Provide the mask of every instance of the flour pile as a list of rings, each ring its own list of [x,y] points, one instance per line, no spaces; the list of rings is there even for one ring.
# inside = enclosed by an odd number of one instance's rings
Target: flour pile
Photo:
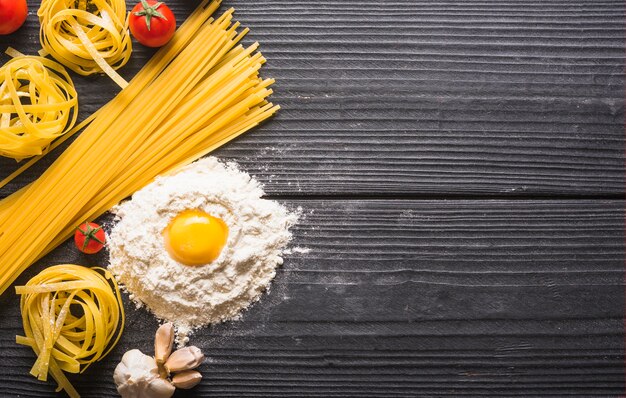
[[[151,184],[134,194],[132,199],[121,204],[114,211],[119,221],[109,235],[110,264],[109,269],[130,294],[137,305],[145,305],[159,318],[173,322],[177,327],[179,344],[186,344],[187,336],[194,328],[237,318],[243,310],[260,297],[276,274],[276,267],[282,263],[282,254],[291,237],[289,229],[297,220],[297,216],[276,202],[262,199],[263,191],[259,183],[232,164],[223,164],[212,156],[195,162],[172,175],[158,178]],[[198,209],[222,219],[229,228],[228,240],[219,257],[211,263],[201,266],[188,266],[177,262],[168,255],[161,232],[178,213],[189,209]]]

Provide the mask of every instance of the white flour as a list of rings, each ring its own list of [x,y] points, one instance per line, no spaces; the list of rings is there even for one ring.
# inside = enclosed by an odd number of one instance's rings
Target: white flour
[[[132,199],[119,205],[115,210],[118,221],[109,236],[110,264],[109,268],[139,306],[144,304],[159,318],[173,322],[178,328],[178,344],[185,344],[189,333],[196,327],[237,318],[245,308],[258,299],[275,275],[277,266],[282,264],[283,249],[292,237],[288,230],[297,220],[297,216],[276,202],[262,199],[263,191],[258,182],[232,164],[224,164],[211,157],[197,161],[173,175],[159,178],[133,195]],[[219,258],[212,263],[202,266],[189,266],[178,263],[168,255],[161,233],[173,217],[185,209],[200,209],[225,221],[229,229],[228,240]]]

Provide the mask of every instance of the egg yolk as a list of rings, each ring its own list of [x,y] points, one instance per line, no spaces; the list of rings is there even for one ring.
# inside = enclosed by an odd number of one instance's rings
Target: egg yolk
[[[165,242],[165,246],[170,256],[175,260],[186,265],[202,265],[207,264],[217,259],[226,243],[228,235],[228,228],[224,221],[199,210],[185,210],[172,219],[168,226],[164,229],[163,234]]]

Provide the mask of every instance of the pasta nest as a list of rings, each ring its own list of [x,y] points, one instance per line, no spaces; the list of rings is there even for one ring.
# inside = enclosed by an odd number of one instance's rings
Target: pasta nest
[[[41,381],[46,381],[49,374],[58,382],[59,389],[64,389],[70,397],[80,397],[63,372],[82,373],[93,363],[100,360],[110,352],[119,340],[124,328],[124,312],[119,288],[113,277],[107,270],[97,267],[91,268],[70,264],[61,264],[49,267],[31,279],[23,286],[16,286],[16,293],[20,295],[20,306],[24,331],[24,336],[16,336],[16,343],[29,346],[36,352],[37,358],[30,373]]]
[[[0,68],[0,155],[13,158],[17,160],[41,154],[45,151],[52,141],[72,128],[77,119],[78,111],[77,93],[70,77],[62,65],[46,58],[35,56],[17,56]]]
[[[37,14],[41,23],[40,33],[40,40],[43,50],[54,57],[58,61],[80,75],[89,75],[103,72],[111,75],[112,70],[116,70],[126,64],[130,58],[132,50],[132,45],[128,27],[129,20],[126,11],[126,5],[124,0],[43,0]]]

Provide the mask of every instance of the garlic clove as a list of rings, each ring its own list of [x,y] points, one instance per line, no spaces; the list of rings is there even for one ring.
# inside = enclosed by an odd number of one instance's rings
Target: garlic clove
[[[189,346],[178,350],[171,354],[165,364],[165,367],[169,373],[193,369],[200,365],[204,359],[204,356],[199,348],[194,346]]]
[[[187,370],[176,374],[172,379],[172,384],[177,388],[186,389],[190,389],[196,386],[200,382],[202,378],[202,374],[200,372],[193,370]]]
[[[164,379],[160,378],[154,378],[148,385],[145,391],[146,394],[145,397],[154,398],[169,398],[173,395],[175,391],[175,387],[168,381]]]
[[[158,365],[165,363],[170,355],[172,351],[174,340],[175,335],[174,331],[174,327],[172,323],[168,322],[160,326],[157,330],[155,337],[155,359]]]

